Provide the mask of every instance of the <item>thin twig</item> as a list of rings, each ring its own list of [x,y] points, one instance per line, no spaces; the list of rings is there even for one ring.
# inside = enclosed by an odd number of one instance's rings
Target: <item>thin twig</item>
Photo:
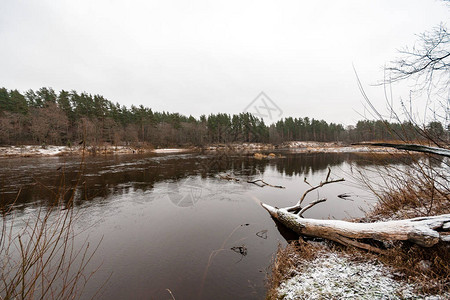
[[[166,290],[169,292],[173,300],[176,300],[173,294],[170,289],[167,288]]]
[[[284,189],[286,187],[284,187],[280,185],[273,185],[268,183],[261,179],[256,179],[258,180],[254,180],[252,181],[248,180],[247,183],[255,184],[256,185],[260,187],[269,186],[271,187]],[[260,182],[263,184],[258,184],[258,182]]]
[[[286,209],[287,211],[292,212],[298,212],[302,210],[301,205],[308,193],[309,193],[328,184],[340,182],[345,181],[345,179],[343,178],[334,180],[330,180],[331,169],[329,168],[328,167],[328,171],[325,182],[320,182],[318,185],[314,186],[310,185],[306,180],[306,178],[305,177],[304,182],[311,186],[311,188],[304,192],[304,193],[300,199],[294,206],[288,207]]]
[[[260,187],[269,186],[271,187],[284,189],[286,187],[279,185],[273,185],[266,182],[262,179],[252,180],[243,180],[241,181],[241,179],[234,177],[229,174],[225,174],[227,175],[219,175],[219,178],[222,179],[230,181],[240,182],[246,182],[252,184],[254,184]]]
[[[302,216],[302,214],[317,204],[324,202],[328,199],[324,198],[321,198],[323,199],[319,199],[310,203],[310,204],[306,206],[302,209],[300,211],[298,214],[301,218]]]

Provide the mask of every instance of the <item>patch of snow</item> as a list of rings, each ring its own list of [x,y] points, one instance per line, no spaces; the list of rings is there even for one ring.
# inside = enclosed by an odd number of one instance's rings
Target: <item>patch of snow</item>
[[[152,150],[156,153],[170,153],[185,152],[189,150],[187,149],[170,148],[164,148],[162,149],[158,149]]]
[[[25,145],[23,146],[14,146],[0,147],[0,157],[11,157],[18,156],[25,157],[46,156],[69,155],[81,155],[83,152],[83,146],[79,145],[71,147],[63,146],[59,146],[49,145],[44,147],[37,145]],[[148,151],[144,148],[136,148],[129,146],[118,146],[104,145],[102,146],[89,146],[85,148],[86,153],[90,154],[94,153],[101,154],[123,154],[140,153]]]
[[[0,156],[47,156],[58,155],[63,152],[67,151],[67,147],[63,146],[45,146],[47,147],[37,146],[28,145],[26,146],[22,146],[18,147],[14,146],[6,147],[0,147]]]
[[[360,262],[352,261],[348,255],[332,253],[322,253],[319,257],[311,261],[302,262],[301,269],[301,273],[297,271],[295,276],[282,283],[278,289],[278,294],[281,299],[364,299],[411,299],[424,298],[424,296],[416,294],[413,286],[405,282],[395,280],[390,269],[376,261]],[[437,295],[431,297],[438,297],[432,299],[440,299]]]
[[[382,147],[372,147],[357,145],[347,146],[340,142],[323,142],[301,141],[293,141],[289,142],[282,143],[282,148],[288,148],[292,151],[299,152],[306,152],[335,153],[347,153],[360,152],[365,153],[369,152],[384,153],[390,153],[399,152],[399,150]]]
[[[46,156],[57,155],[66,150],[66,147],[64,146],[48,146],[44,148],[37,148],[36,151],[37,152],[42,155]]]

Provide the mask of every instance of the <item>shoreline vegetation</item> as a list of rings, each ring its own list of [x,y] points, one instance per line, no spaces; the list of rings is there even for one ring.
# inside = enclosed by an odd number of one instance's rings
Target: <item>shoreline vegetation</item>
[[[245,152],[251,152],[277,150],[287,150],[299,153],[370,153],[403,153],[401,151],[384,147],[371,147],[363,145],[353,145],[337,142],[314,142],[292,141],[276,145],[265,143],[242,143],[220,144],[213,144],[203,147],[193,146],[166,148],[155,148],[149,145],[135,146],[116,146],[112,145],[86,146],[84,154],[93,155],[110,155],[131,154],[154,153],[175,153],[201,151],[212,152],[226,151]],[[18,146],[0,146],[0,157],[37,157],[60,156],[70,156],[83,155],[83,145],[75,146],[37,145],[22,145]]]
[[[58,92],[49,87],[23,92],[16,90],[9,90],[3,87],[0,91],[0,145],[55,145],[76,146],[78,141],[83,140],[88,145],[152,145],[156,147],[168,147],[172,145],[190,145],[202,147],[206,145],[238,143],[266,143],[277,145],[291,141],[302,141],[355,143],[365,141],[376,141],[411,140],[417,137],[417,133],[439,136],[448,135],[449,131],[445,122],[432,121],[422,126],[410,121],[362,120],[350,125],[339,124],[305,116],[285,117],[268,124],[257,114],[250,112],[242,112],[237,114],[213,113],[196,117],[183,115],[179,113],[154,111],[149,107],[131,105],[127,107],[118,103],[114,103],[101,95],[82,92],[62,90]]]

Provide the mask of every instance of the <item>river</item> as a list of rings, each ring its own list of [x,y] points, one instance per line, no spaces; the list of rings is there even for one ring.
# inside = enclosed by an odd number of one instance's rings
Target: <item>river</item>
[[[326,186],[308,195],[305,204],[322,196],[329,199],[306,212],[305,217],[338,219],[360,217],[377,202],[370,192],[354,180],[362,167],[371,167],[394,162],[392,157],[350,153],[300,153],[279,150],[280,158],[256,160],[251,154],[225,153],[214,154],[192,153],[98,156],[87,156],[83,164],[80,157],[0,158],[0,202],[10,202],[16,198],[15,214],[23,218],[33,213],[34,208],[52,201],[55,192],[62,186],[70,188],[76,181],[78,173],[82,170],[82,177],[76,193],[75,203],[78,214],[75,230],[94,245],[101,242],[87,270],[99,268],[87,284],[82,298],[89,299],[104,284],[100,299],[171,299],[170,291],[176,299],[263,299],[265,294],[265,279],[270,269],[270,264],[279,244],[284,245],[290,234],[278,228],[258,201],[280,207],[293,205],[309,186],[304,180],[313,185],[325,179],[329,167],[333,179],[344,177],[346,182]],[[268,186],[260,187],[242,180],[262,178],[268,183],[285,187],[281,189]],[[229,174],[241,181],[219,179],[220,174]],[[342,200],[336,196],[344,193],[351,196]]]

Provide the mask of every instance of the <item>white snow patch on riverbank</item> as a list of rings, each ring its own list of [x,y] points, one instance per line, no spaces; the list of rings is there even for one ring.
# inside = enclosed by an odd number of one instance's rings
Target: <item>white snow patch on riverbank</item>
[[[302,152],[337,153],[351,153],[358,152],[367,153],[371,152],[382,153],[389,153],[399,152],[398,150],[386,148],[387,147],[373,147],[358,145],[345,145],[340,142],[322,142],[300,141],[292,141],[283,143],[280,148],[287,148],[294,152]]]
[[[169,148],[164,148],[162,149],[158,149],[152,150],[156,153],[172,153],[183,152],[190,151],[187,149]]]
[[[63,146],[45,146],[47,147],[37,146],[28,145],[24,146],[17,147],[13,146],[5,147],[0,147],[0,156],[24,156],[28,155],[47,156],[59,155],[63,152],[67,151],[67,147]]]
[[[49,146],[29,145],[22,146],[14,146],[0,147],[0,157],[29,157],[50,156],[73,155],[79,155],[83,154],[83,149],[85,154],[125,154],[144,153],[149,151],[149,149],[132,147],[133,146],[113,146],[109,145],[103,146],[89,146],[84,148],[82,145],[72,146],[74,147],[47,145]]]
[[[306,261],[302,262],[301,272],[296,271],[297,275],[282,283],[278,289],[278,294],[281,299],[389,299],[442,299],[439,297],[426,297],[416,294],[412,285],[402,281],[398,281],[393,278],[392,271],[377,261],[359,262],[350,259],[350,257],[343,254],[329,253],[323,253],[318,257],[311,261]]]
[[[65,146],[47,146],[49,147],[42,148],[38,148],[37,147],[36,152],[42,155],[47,156],[57,155],[61,153],[62,152],[67,150]]]

